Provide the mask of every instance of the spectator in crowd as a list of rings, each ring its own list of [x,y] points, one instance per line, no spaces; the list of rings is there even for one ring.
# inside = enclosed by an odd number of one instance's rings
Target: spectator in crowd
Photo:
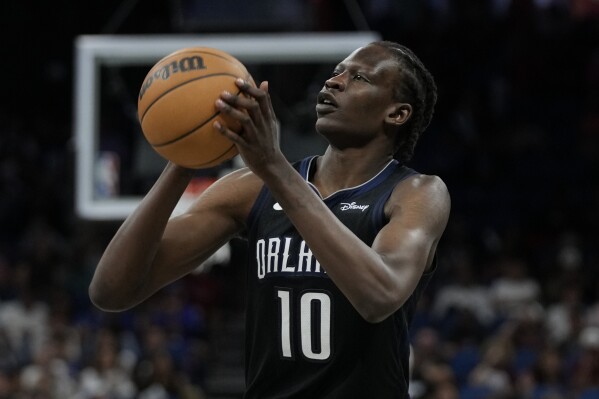
[[[48,322],[48,305],[41,298],[37,298],[31,287],[31,266],[26,262],[21,262],[16,265],[13,275],[13,283],[17,293],[15,298],[0,303],[0,325],[7,337],[13,352],[19,357],[19,361],[26,363],[32,359],[34,353],[41,349],[47,336]]]
[[[594,398],[599,397],[599,327],[589,326],[582,330],[578,338],[579,351],[575,357],[572,369],[569,378],[571,382],[571,386],[573,394],[583,395],[587,393],[589,398]]]
[[[34,354],[32,362],[25,366],[20,373],[19,378],[19,392],[31,398],[71,398],[75,394],[76,388],[76,381],[72,378],[69,366],[65,360],[60,356],[59,349],[56,341],[50,340],[44,342],[40,348],[38,348]]]
[[[539,283],[528,274],[526,262],[522,259],[509,257],[500,260],[498,268],[500,275],[491,283],[490,290],[490,294],[497,313],[500,317],[507,318],[517,313],[524,311],[531,306],[535,306],[539,303],[541,291]]]
[[[443,392],[448,393],[457,389],[455,386],[455,376],[453,371],[448,363],[442,338],[436,330],[429,327],[418,329],[414,340],[413,338],[410,392],[411,398],[425,398],[431,396],[436,390],[438,386],[444,386]]]
[[[79,377],[77,392],[75,396],[76,399],[92,399],[100,397],[107,397],[115,399],[126,399],[133,398],[137,392],[137,388],[132,380],[130,372],[120,364],[118,340],[111,331],[105,329],[100,332],[95,347],[94,356],[91,363],[81,370]]]
[[[185,399],[205,399],[206,397],[201,389],[189,382],[189,377],[176,368],[175,362],[171,354],[168,351],[162,350],[153,353],[150,358],[142,361],[138,371],[138,385],[142,387],[138,397],[140,399],[168,399],[172,398]]]
[[[481,388],[481,392],[485,392],[486,394],[500,397],[504,397],[513,393],[513,387],[511,378],[512,366],[515,350],[512,340],[511,333],[508,328],[504,328],[496,334],[489,338],[485,345],[480,363],[473,369],[468,378],[468,384],[472,386]]]
[[[560,291],[559,300],[547,307],[545,318],[546,328],[550,340],[555,346],[563,345],[577,336],[582,325],[584,314],[584,304],[582,300],[582,290],[579,284],[575,282],[563,282]]]
[[[473,321],[482,332],[492,326],[496,318],[495,309],[492,302],[488,288],[479,282],[474,275],[471,254],[458,252],[454,255],[458,258],[452,262],[452,272],[450,276],[454,280],[445,282],[435,295],[435,300],[432,306],[431,313],[439,324],[441,330],[445,331],[452,328],[456,328],[455,325],[467,319],[473,319]]]

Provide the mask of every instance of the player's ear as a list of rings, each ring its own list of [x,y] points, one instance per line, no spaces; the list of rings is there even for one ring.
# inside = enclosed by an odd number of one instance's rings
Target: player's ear
[[[411,104],[405,103],[395,103],[390,106],[386,115],[385,122],[392,125],[399,126],[403,124],[408,121],[411,116],[412,112],[412,108]]]

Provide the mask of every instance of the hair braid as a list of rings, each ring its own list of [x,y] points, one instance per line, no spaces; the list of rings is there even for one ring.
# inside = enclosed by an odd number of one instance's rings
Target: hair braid
[[[396,143],[395,157],[403,162],[408,162],[413,156],[415,147],[421,134],[429,125],[433,115],[437,97],[437,87],[432,75],[416,55],[407,47],[391,41],[379,41],[371,44],[387,48],[398,62],[400,67],[398,79],[394,84],[395,88],[394,93],[396,100],[412,104],[412,114],[405,126],[405,134],[399,134]]]

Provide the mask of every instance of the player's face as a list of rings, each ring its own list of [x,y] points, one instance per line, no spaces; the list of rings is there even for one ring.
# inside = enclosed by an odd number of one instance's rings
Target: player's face
[[[363,144],[384,131],[385,120],[389,115],[395,103],[393,96],[393,86],[399,72],[397,63],[385,48],[371,45],[358,49],[339,64],[337,66],[319,94],[316,109],[317,116],[316,129],[334,145],[343,147]]]

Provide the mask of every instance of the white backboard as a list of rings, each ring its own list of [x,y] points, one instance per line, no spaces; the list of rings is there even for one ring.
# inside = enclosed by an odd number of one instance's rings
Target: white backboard
[[[74,135],[76,142],[75,202],[77,215],[83,219],[96,220],[116,220],[123,219],[135,209],[141,198],[135,197],[99,197],[93,194],[98,162],[105,162],[99,158],[98,147],[99,121],[102,110],[99,104],[99,94],[101,82],[100,70],[101,66],[147,66],[149,70],[154,63],[166,55],[182,48],[200,46],[217,48],[227,52],[238,58],[242,62],[267,63],[302,63],[309,62],[336,63],[358,47],[380,39],[376,32],[337,32],[335,33],[297,33],[213,35],[142,35],[138,36],[106,35],[86,35],[78,37],[75,42],[74,127]]]

